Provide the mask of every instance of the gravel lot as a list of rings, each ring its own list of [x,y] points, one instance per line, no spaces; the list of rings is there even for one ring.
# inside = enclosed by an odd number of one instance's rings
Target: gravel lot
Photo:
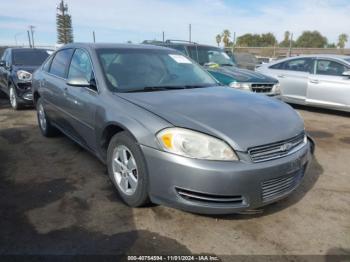
[[[6,100],[0,98],[0,254],[159,254],[174,254],[207,253],[221,255],[240,254],[289,255],[350,254],[350,114],[306,108],[297,108],[305,120],[306,128],[313,136],[317,145],[315,156],[310,171],[306,176],[301,186],[288,198],[265,208],[261,214],[246,214],[223,216],[204,216],[187,213],[167,207],[154,205],[146,208],[130,209],[123,204],[106,176],[106,168],[97,159],[63,136],[49,139],[41,136],[36,121],[35,110],[29,109],[16,112],[10,109]]]

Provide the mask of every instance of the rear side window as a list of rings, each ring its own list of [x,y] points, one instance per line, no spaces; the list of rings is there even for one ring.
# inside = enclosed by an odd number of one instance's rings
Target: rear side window
[[[282,67],[284,63],[278,63],[276,64],[275,64],[269,67],[271,69],[282,69]]]
[[[51,57],[47,59],[44,64],[42,68],[43,71],[48,72],[52,61],[52,57]]]
[[[6,48],[1,58],[1,60],[6,61],[7,56],[8,52],[8,51]]]
[[[271,69],[276,69],[293,71],[306,72],[312,72],[313,66],[313,59],[311,58],[297,58],[299,59],[294,59],[283,62],[270,66]]]
[[[62,78],[66,78],[66,74],[67,70],[73,51],[73,49],[63,49],[65,50],[58,51],[54,57],[51,64],[50,71],[48,71],[52,74]]]
[[[316,72],[316,74],[321,75],[341,76],[342,76],[343,72],[346,71],[350,70],[349,68],[342,64],[334,61],[321,59],[317,61]]]

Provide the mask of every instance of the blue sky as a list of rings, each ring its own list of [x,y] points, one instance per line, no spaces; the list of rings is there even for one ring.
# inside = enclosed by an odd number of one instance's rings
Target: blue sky
[[[236,32],[237,36],[247,33],[260,33],[273,32],[280,41],[285,30],[290,30],[297,37],[303,30],[318,30],[328,38],[330,42],[336,42],[339,34],[344,33],[350,34],[350,0],[245,0],[75,0],[66,0],[69,6],[69,11],[72,16],[75,41],[80,42],[92,41],[92,31],[95,30],[97,42],[125,42],[129,40],[137,44],[145,39],[161,39],[163,30],[167,38],[176,39],[188,39],[188,24],[192,23],[192,39],[197,42],[209,44],[215,44],[215,35],[226,29]],[[58,0],[2,0],[0,12],[0,44],[15,44],[15,39],[20,44],[28,44],[26,31],[29,25],[35,25],[35,42],[41,45],[54,45],[56,41],[55,17]]]

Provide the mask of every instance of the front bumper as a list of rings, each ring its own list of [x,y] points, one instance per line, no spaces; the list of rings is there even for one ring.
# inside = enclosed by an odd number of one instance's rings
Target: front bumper
[[[25,81],[18,81],[15,83],[16,89],[17,97],[20,103],[21,102],[23,104],[33,104],[33,100],[32,87],[31,82]]]
[[[303,148],[291,155],[278,159],[259,163],[255,163],[247,161],[227,162],[221,161],[212,161],[191,159],[160,151],[155,149],[144,146],[141,147],[145,157],[150,178],[150,198],[155,203],[162,204],[196,213],[211,214],[227,214],[260,207],[284,198],[292,192],[300,183],[306,171],[311,158],[310,141]]]

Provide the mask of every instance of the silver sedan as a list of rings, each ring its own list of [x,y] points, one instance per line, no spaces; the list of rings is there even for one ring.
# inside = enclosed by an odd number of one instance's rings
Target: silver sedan
[[[262,73],[276,78],[279,80],[281,88],[281,98],[286,102],[321,107],[345,111],[350,112],[350,56],[328,55],[307,55],[288,58],[263,65],[256,70]]]

